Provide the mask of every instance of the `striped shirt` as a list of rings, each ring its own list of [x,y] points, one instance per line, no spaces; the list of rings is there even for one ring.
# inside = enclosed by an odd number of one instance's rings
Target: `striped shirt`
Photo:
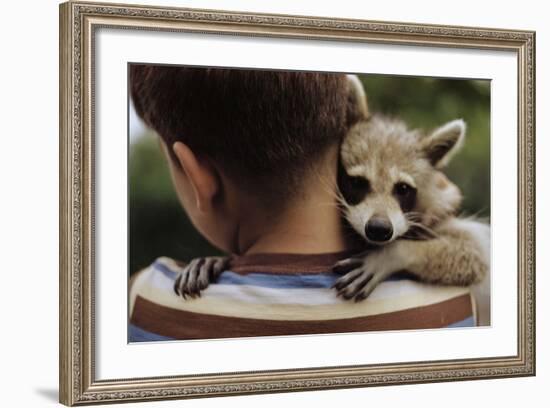
[[[475,303],[469,288],[431,285],[419,282],[409,276],[399,275],[382,282],[366,300],[357,303],[339,298],[331,287],[339,275],[332,273],[331,268],[336,261],[350,255],[343,253],[309,255],[301,254],[257,254],[233,257],[226,271],[197,298],[183,298],[174,293],[173,286],[177,273],[182,267],[180,263],[165,257],[160,258],[131,279],[129,305],[129,342],[193,339],[202,339],[354,332],[476,326]]]

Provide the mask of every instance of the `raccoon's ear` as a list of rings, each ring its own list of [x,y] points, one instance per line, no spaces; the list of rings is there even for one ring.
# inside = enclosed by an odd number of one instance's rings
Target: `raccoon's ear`
[[[368,118],[369,114],[368,110],[367,97],[362,84],[358,76],[349,74],[347,76],[348,88],[347,117],[348,126],[350,126],[361,120],[364,120]]]
[[[459,151],[463,144],[466,130],[466,124],[462,119],[458,119],[449,122],[435,130],[421,142],[421,146],[424,153],[432,165],[437,168],[441,168],[448,164],[448,163],[454,154]]]

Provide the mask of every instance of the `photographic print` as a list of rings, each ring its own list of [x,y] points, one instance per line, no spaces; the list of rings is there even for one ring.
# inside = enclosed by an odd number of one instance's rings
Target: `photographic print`
[[[60,5],[60,204],[59,303],[60,401],[67,405],[170,399],[527,376],[535,374],[535,168],[534,164],[535,116],[535,33],[531,31],[326,18],[73,1]]]
[[[490,81],[396,76],[130,64],[129,69],[129,236],[130,294],[129,341],[175,340],[485,326],[490,323]]]

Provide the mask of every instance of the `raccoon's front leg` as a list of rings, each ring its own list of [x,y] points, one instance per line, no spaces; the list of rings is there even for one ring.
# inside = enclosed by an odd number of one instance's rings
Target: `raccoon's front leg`
[[[357,301],[361,301],[368,297],[378,284],[386,279],[393,274],[407,268],[410,263],[407,258],[402,256],[402,250],[399,249],[400,242],[398,241],[372,252],[367,256],[362,256],[346,259],[337,263],[333,268],[335,272],[344,272],[349,271],[343,277],[339,278],[333,286],[337,291],[338,296]]]
[[[398,240],[363,258],[354,258],[337,263],[334,268],[336,272],[350,271],[336,282],[334,286],[343,297],[347,299],[353,298],[358,301],[366,298],[379,283],[395,272],[406,270],[412,273],[425,282],[437,284],[467,286],[479,283],[488,275],[490,260],[489,256],[490,232],[488,226],[468,220],[451,219],[438,226],[436,230],[437,238],[426,240]]]
[[[468,219],[450,218],[434,228],[437,238],[424,241],[403,241],[404,249],[415,254],[414,261],[407,269],[425,282],[448,285],[468,286],[479,283],[487,277],[490,267],[490,229],[488,225]]]
[[[187,295],[193,298],[200,295],[200,291],[205,289],[212,281],[216,280],[226,267],[230,258],[222,257],[206,257],[204,258],[197,258],[188,263],[178,274],[174,283],[174,290],[176,294],[181,296],[185,299]]]

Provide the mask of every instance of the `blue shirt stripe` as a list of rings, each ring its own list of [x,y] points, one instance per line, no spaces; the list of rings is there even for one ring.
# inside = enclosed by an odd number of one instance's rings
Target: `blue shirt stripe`
[[[474,318],[475,317],[471,316],[459,322],[456,322],[445,327],[450,328],[471,327],[475,327],[475,323]]]
[[[128,327],[128,342],[136,342],[153,341],[174,340],[173,338],[160,335],[144,330],[137,326],[129,322]]]
[[[251,273],[245,275],[241,275],[230,271],[226,271],[221,274],[216,283],[218,284],[241,285],[249,285],[272,288],[330,288],[339,276],[332,273],[306,274],[280,275],[273,274]]]

